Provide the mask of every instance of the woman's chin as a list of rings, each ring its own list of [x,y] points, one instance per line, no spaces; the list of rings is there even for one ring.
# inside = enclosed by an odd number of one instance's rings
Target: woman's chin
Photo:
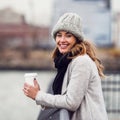
[[[67,51],[60,51],[61,54],[63,54],[67,53]]]

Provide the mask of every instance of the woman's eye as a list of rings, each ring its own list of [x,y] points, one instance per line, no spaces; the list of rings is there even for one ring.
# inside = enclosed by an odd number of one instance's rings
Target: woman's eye
[[[72,35],[71,34],[67,34],[67,37],[72,37]]]
[[[61,37],[61,34],[57,34],[56,37]]]

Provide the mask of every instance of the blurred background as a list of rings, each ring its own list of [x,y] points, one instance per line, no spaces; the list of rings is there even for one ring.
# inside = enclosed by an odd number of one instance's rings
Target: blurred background
[[[98,49],[97,53],[102,62],[105,67],[106,79],[102,81],[102,84],[106,107],[109,119],[110,120],[120,120],[120,6],[120,0],[43,0],[45,1],[37,0],[0,0],[0,83],[0,120],[37,120],[41,107],[37,106],[34,101],[28,98],[23,94],[24,74],[27,72],[38,72],[38,81],[40,84],[42,89],[46,92],[54,77],[56,72],[55,71],[51,56],[55,45],[55,43],[51,36],[51,30],[54,25],[58,19],[63,13],[68,12],[75,12],[81,16],[82,20],[85,39],[92,41],[95,43]]]

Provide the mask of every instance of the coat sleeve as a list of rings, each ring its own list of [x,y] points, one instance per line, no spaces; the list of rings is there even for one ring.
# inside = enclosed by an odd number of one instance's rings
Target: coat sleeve
[[[54,95],[46,93],[42,91],[38,92],[37,96],[36,97],[36,102],[38,105],[47,106],[45,107],[50,107],[65,108],[71,111],[76,111],[77,109],[80,105],[86,93],[88,86],[90,74],[90,71],[87,59],[84,59],[84,56],[83,58],[77,57],[78,58],[74,58],[76,59],[72,61],[71,66],[70,75],[69,79],[70,78],[66,93],[63,95]]]

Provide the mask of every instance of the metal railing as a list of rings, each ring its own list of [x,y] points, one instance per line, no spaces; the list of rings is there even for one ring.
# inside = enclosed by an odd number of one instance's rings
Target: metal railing
[[[104,97],[106,105],[107,112],[109,117],[109,120],[120,120],[120,74],[111,74],[107,75],[107,76],[105,80],[102,80],[102,85]]]

